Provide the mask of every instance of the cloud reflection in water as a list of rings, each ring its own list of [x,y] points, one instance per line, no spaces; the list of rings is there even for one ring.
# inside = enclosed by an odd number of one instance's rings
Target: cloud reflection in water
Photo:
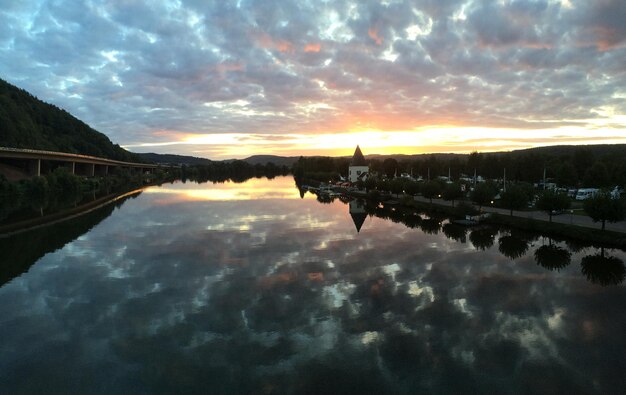
[[[250,184],[174,184],[146,193],[122,206],[88,233],[43,258],[25,274],[0,289],[0,335],[4,341],[0,361],[0,390],[5,393],[55,388],[59,392],[89,392],[97,388],[119,392],[303,393],[308,392],[505,392],[545,393],[554,388],[586,392],[615,392],[624,385],[626,339],[622,336],[626,321],[621,311],[626,301],[625,284],[603,288],[584,279],[577,264],[594,249],[572,252],[570,264],[553,273],[534,263],[534,245],[503,255],[497,239],[512,235],[486,232],[483,238],[468,232],[469,245],[462,231],[434,220],[422,230],[370,216],[357,234],[346,203],[319,204],[309,193],[302,200],[290,177],[273,180],[255,180]],[[249,192],[208,194],[209,199],[190,199],[195,190],[232,188]],[[159,204],[165,195],[173,197],[166,205]],[[612,251],[610,255],[625,258],[622,251]]]

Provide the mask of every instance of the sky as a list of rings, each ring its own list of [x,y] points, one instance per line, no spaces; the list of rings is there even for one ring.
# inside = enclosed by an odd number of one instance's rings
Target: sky
[[[186,154],[214,159],[243,158],[255,154],[298,155],[349,155],[359,143],[365,154],[494,151],[560,144],[626,143],[626,0],[474,1],[462,0],[336,1],[286,0],[87,1],[0,0],[0,77],[67,111],[131,151]]]

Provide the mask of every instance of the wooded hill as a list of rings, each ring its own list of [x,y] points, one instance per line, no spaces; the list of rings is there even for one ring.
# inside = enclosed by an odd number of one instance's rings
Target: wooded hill
[[[144,160],[142,161],[149,162],[158,164],[171,165],[208,165],[213,162],[209,159],[191,156],[170,154],[146,153],[138,153],[136,154]]]
[[[0,146],[14,148],[35,149],[89,155],[123,161],[134,162],[141,162],[140,157],[111,142],[107,136],[95,130],[66,111],[53,105],[44,102],[24,90],[14,86],[0,79]]]

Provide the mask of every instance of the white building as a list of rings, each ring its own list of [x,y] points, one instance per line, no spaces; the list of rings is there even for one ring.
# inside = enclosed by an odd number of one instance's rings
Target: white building
[[[365,180],[369,172],[369,168],[361,151],[358,145],[357,146],[350,164],[349,167],[348,179],[351,183],[355,183],[359,180]]]

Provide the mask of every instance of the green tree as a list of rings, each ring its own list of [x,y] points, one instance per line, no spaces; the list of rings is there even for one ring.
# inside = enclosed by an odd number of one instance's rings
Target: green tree
[[[457,200],[463,196],[463,191],[462,193],[461,186],[457,183],[450,183],[445,186],[442,193],[442,196],[444,200],[453,202],[452,203],[452,207],[454,207],[454,201]]]
[[[417,194],[419,192],[420,188],[420,184],[415,181],[409,180],[404,183],[404,189],[406,194],[413,196]]]
[[[41,198],[47,196],[50,192],[50,187],[46,178],[42,176],[37,176],[22,182],[22,187],[25,194],[30,197]]]
[[[6,196],[15,195],[19,192],[18,191],[15,183],[9,182],[3,174],[0,174],[0,196]]]
[[[377,179],[374,177],[368,176],[365,181],[364,184],[366,191],[366,192],[370,190],[375,189],[377,185]]]
[[[390,182],[387,180],[383,180],[379,179],[378,181],[377,179],[376,188],[380,191],[390,191]]]
[[[501,195],[501,203],[503,207],[510,210],[510,215],[513,216],[513,210],[520,210],[527,206],[530,197],[525,189],[521,185],[513,184],[508,186],[506,190]]]
[[[626,215],[626,207],[623,199],[619,198],[613,198],[609,192],[605,191],[601,191],[585,201],[583,206],[586,213],[591,217],[594,222],[602,222],[601,230],[605,230],[605,224],[607,221],[612,223],[620,221],[624,219]]]
[[[545,190],[539,197],[536,203],[536,207],[540,210],[546,212],[549,216],[549,221],[552,222],[552,216],[556,213],[569,208],[571,203],[570,198],[566,194],[562,193],[552,190]]]
[[[471,192],[470,197],[473,202],[479,206],[479,210],[482,209],[482,206],[493,200],[497,192],[495,188],[488,183],[480,183],[476,185],[473,192]]]
[[[400,194],[404,192],[404,184],[405,182],[401,178],[397,178],[392,180],[389,182],[390,191],[396,195]]]
[[[432,199],[440,193],[440,184],[434,181],[430,181],[425,183],[422,187],[422,194],[424,198],[430,199],[430,203],[432,206]]]

